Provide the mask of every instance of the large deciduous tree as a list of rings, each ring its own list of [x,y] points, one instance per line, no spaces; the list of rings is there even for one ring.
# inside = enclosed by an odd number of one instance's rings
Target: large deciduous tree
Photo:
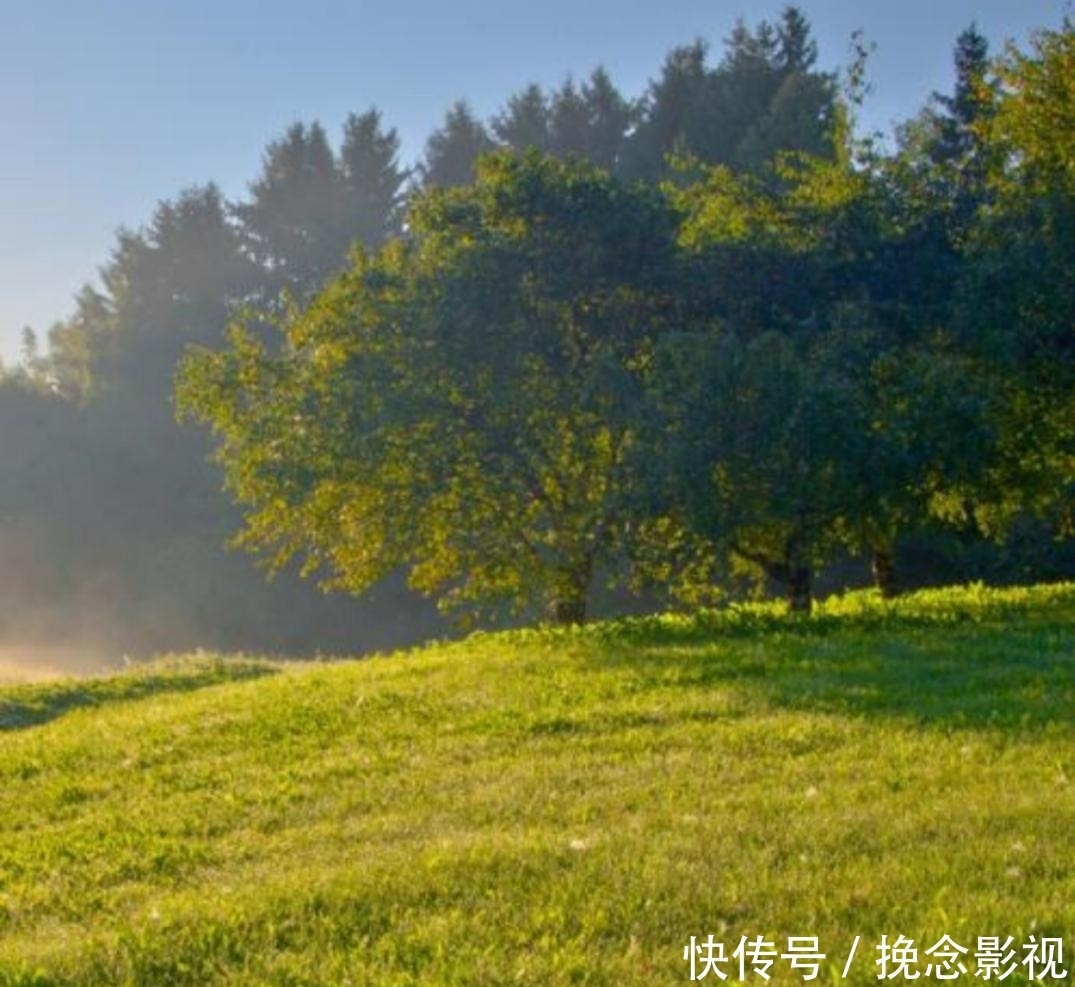
[[[896,176],[845,156],[835,161],[792,155],[776,167],[776,184],[711,168],[703,181],[676,194],[686,214],[682,235],[697,271],[692,293],[703,316],[683,338],[672,337],[657,377],[659,402],[670,427],[667,451],[674,457],[667,472],[677,488],[667,501],[685,511],[687,524],[731,560],[745,560],[786,588],[793,609],[809,609],[811,575],[839,550],[873,553],[882,590],[893,592],[892,547],[900,532],[920,529],[931,518],[951,518],[963,504],[983,494],[995,465],[994,421],[1001,403],[992,377],[950,330],[951,291],[929,273],[929,260],[948,249],[921,214],[921,203],[901,189]]]
[[[358,593],[401,566],[414,586],[450,606],[539,608],[561,623],[584,620],[591,587],[601,571],[609,571],[630,537],[643,389],[654,345],[677,313],[675,216],[659,190],[625,185],[591,166],[532,155],[485,158],[471,187],[427,192],[411,207],[408,238],[375,255],[364,255],[307,310],[287,321],[285,348],[273,355],[240,328],[229,351],[196,355],[186,366],[180,391],[183,408],[214,425],[231,490],[247,508],[243,541],[278,564],[297,554],[331,583]]]
[[[1010,48],[996,66],[998,79],[987,111],[977,114],[972,134],[988,158],[985,179],[989,206],[976,214],[968,234],[967,263],[961,294],[961,328],[966,339],[988,358],[1010,385],[1011,397],[1002,437],[1005,459],[993,501],[991,527],[1000,531],[1017,512],[1029,510],[1057,520],[1063,533],[1075,532],[1075,401],[1075,278],[1075,87],[1075,24],[1068,18],[1059,29],[1037,32],[1028,51]]]

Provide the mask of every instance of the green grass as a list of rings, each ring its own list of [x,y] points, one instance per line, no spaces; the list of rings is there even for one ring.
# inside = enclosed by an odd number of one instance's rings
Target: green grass
[[[732,951],[742,936],[818,936],[826,958],[816,983],[838,983],[853,938],[863,936],[847,983],[877,983],[874,947],[882,935],[913,937],[921,951],[947,934],[973,952],[978,936],[1063,936],[1067,969],[1075,920],[1075,586],[1008,591],[962,590],[920,594],[890,606],[861,595],[832,601],[809,620],[784,618],[773,608],[636,620],[579,629],[486,635],[389,659],[293,666],[251,661],[177,660],[109,678],[0,689],[0,984],[41,985],[674,984],[689,980],[682,952],[690,937],[712,934]],[[801,981],[778,959],[771,984]],[[1026,983],[1022,967],[1005,984]]]

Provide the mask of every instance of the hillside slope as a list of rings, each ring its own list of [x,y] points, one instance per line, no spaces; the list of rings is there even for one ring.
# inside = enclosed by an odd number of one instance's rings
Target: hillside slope
[[[687,618],[650,619],[581,629],[491,635],[387,659],[293,666],[206,657],[160,664],[113,678],[15,687],[0,691],[0,985],[669,984],[690,980],[684,947],[711,934],[726,947],[729,983],[740,979],[734,951],[742,936],[763,937],[785,953],[788,935],[819,937],[819,982],[839,982],[855,937],[861,937],[846,982],[877,983],[881,936],[914,938],[925,983],[928,948],[946,935],[966,949],[964,982],[974,982],[977,936],[1012,936],[1018,965],[1024,944],[1062,936],[1066,970],[1075,918],[1075,585],[997,592],[976,589],[920,594],[889,607],[862,595],[828,603],[810,620],[790,621],[765,608]],[[778,956],[769,970],[772,983],[799,983],[804,972]],[[1005,983],[1026,983],[1028,969],[1020,965]]]

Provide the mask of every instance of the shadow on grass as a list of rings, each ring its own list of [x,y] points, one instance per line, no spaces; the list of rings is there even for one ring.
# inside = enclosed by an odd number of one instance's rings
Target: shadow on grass
[[[605,668],[628,667],[654,688],[730,688],[772,707],[858,716],[890,716],[939,727],[997,729],[1013,732],[1036,732],[1075,725],[1075,603],[1070,590],[1041,599],[1019,600],[1008,597],[974,607],[933,608],[913,605],[858,614],[821,613],[817,617],[793,619],[770,612],[731,619],[708,614],[689,620],[611,625],[601,634],[593,659]]]
[[[143,668],[106,677],[63,680],[52,683],[8,686],[0,689],[0,732],[19,730],[47,723],[75,709],[97,707],[118,702],[129,702],[167,693],[184,693],[224,683],[258,678],[279,673],[279,669],[269,663],[243,659],[216,659],[153,662]]]

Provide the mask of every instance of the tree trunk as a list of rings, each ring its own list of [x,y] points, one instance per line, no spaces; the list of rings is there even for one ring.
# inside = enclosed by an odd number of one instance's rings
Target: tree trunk
[[[559,625],[575,625],[584,623],[586,619],[587,601],[584,596],[572,598],[558,598],[553,601],[550,607],[550,615],[553,622]]]
[[[900,590],[897,581],[893,549],[890,543],[874,548],[872,567],[875,584],[883,599],[891,599],[899,595]]]
[[[789,611],[793,614],[809,615],[812,610],[812,568],[806,548],[805,525],[801,524],[791,532],[786,545],[788,599]]]
[[[810,565],[800,564],[789,565],[787,585],[788,591],[787,597],[790,612],[797,614],[809,614],[812,609],[812,571]]]
[[[790,551],[784,561],[776,562],[755,557],[764,570],[768,578],[781,584],[785,589],[790,613],[809,614],[812,610],[812,568],[809,563],[791,561]]]
[[[588,558],[573,567],[566,567],[558,573],[553,593],[548,608],[548,617],[554,623],[561,626],[584,624],[587,618],[587,608],[592,569],[592,560]]]

